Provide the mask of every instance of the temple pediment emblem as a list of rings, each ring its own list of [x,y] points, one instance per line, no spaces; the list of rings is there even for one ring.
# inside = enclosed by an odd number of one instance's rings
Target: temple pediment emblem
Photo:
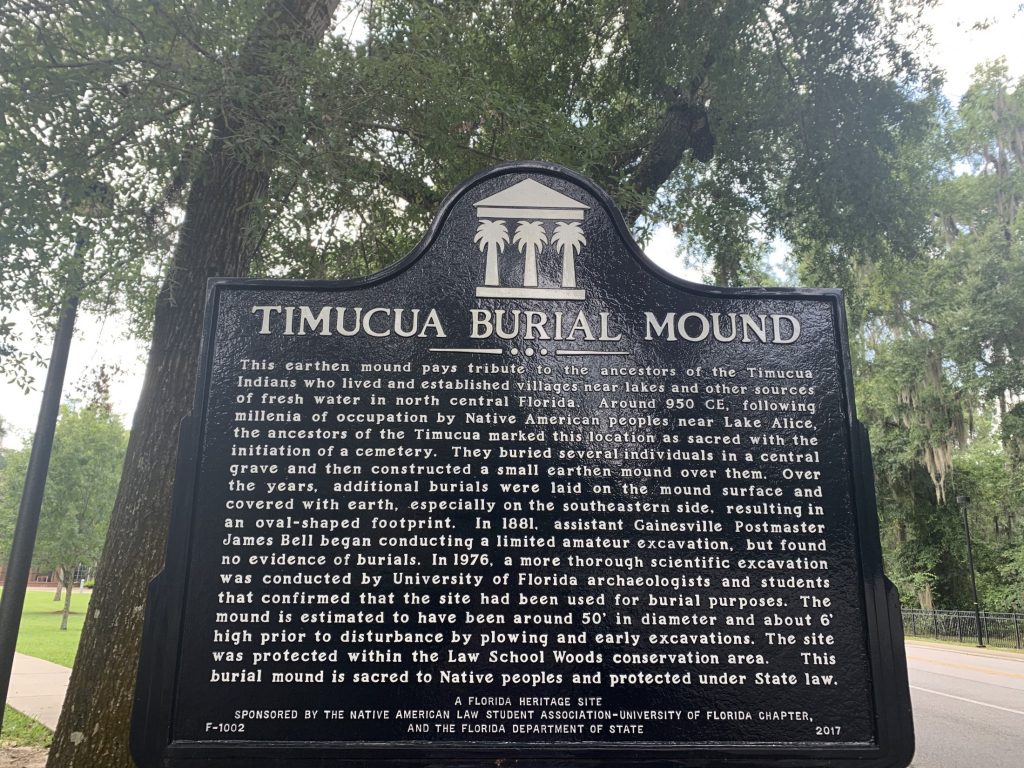
[[[475,203],[479,223],[474,239],[481,253],[485,254],[484,284],[476,289],[477,297],[520,299],[583,300],[586,292],[576,287],[575,258],[586,244],[582,223],[589,207],[532,179],[527,179]],[[500,285],[499,261],[508,250],[524,258],[522,287]],[[559,286],[538,286],[538,258],[561,259],[561,282]]]

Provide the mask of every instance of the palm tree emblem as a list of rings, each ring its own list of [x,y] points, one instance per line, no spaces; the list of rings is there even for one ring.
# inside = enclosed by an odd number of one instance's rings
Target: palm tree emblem
[[[486,220],[480,222],[473,241],[478,243],[481,253],[486,249],[486,263],[484,284],[488,286],[499,286],[498,256],[509,243],[509,235],[504,220]]]
[[[517,227],[513,241],[525,256],[523,287],[536,287],[538,283],[537,262],[537,254],[547,242],[547,237],[542,222],[538,221],[521,221]]]
[[[588,244],[584,232],[585,215],[590,206],[533,178],[525,178],[474,201],[478,223],[474,240],[480,252],[486,254],[485,282],[475,288],[477,298],[585,301],[586,291],[576,287],[576,260]],[[501,285],[500,259],[506,259],[515,253],[510,248],[517,249],[524,257],[522,287]],[[551,285],[540,287],[539,258],[555,258],[561,254],[561,286],[556,283],[555,264],[551,264],[544,277]],[[508,240],[510,232],[514,234],[511,247]]]
[[[562,270],[562,287],[576,288],[575,267],[575,256],[587,242],[581,226],[578,222],[560,222],[555,225],[552,241],[556,248],[561,252],[563,261]]]

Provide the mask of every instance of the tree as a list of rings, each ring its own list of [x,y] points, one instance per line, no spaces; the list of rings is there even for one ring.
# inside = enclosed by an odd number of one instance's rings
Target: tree
[[[827,245],[825,261],[841,261],[853,250],[911,253],[927,228],[905,199],[926,169],[902,149],[924,130],[933,107],[925,97],[933,81],[914,51],[899,46],[896,30],[916,26],[919,6],[892,2],[795,3],[704,0],[682,4],[660,0],[566,4],[555,14],[540,0],[444,5],[404,0],[384,0],[368,7],[366,41],[354,48],[359,77],[389,85],[370,106],[368,129],[353,135],[351,125],[327,129],[324,140],[331,143],[343,132],[359,147],[366,165],[352,169],[369,188],[353,209],[353,188],[339,189],[320,173],[296,180],[299,197],[324,211],[362,210],[349,231],[336,232],[340,251],[403,244],[401,232],[421,232],[446,191],[483,166],[508,159],[539,158],[559,161],[591,177],[608,190],[641,236],[655,223],[671,224],[692,250],[714,263],[719,284],[740,283],[762,251],[757,244],[780,234],[792,242],[812,241]],[[260,253],[267,266],[297,277],[311,272],[273,246]],[[311,215],[307,206],[294,217],[285,210],[281,227],[268,235],[286,242],[289,219],[297,224]],[[335,88],[327,98],[344,99],[345,88]]]
[[[932,74],[901,30],[915,28],[923,0],[756,2],[741,0],[598,2],[560,6],[557,14],[540,0],[437,4],[423,0],[384,0],[360,7],[365,35],[353,42],[342,36],[355,23],[343,16],[319,55],[293,58],[289,66],[303,103],[275,113],[262,97],[234,99],[230,110],[236,154],[275,144],[253,263],[255,273],[316,277],[353,276],[378,269],[414,245],[446,191],[486,164],[530,157],[557,160],[594,178],[611,192],[641,236],[655,223],[669,223],[692,252],[713,261],[717,283],[734,284],[753,274],[765,241],[776,235],[827,246],[823,260],[838,268],[855,249],[905,252],[917,243],[922,228],[905,201],[921,172],[903,149],[927,121]],[[72,4],[14,0],[0,9],[0,68],[5,107],[0,157],[0,226],[0,246],[10,257],[0,288],[0,341],[8,344],[1,361],[8,370],[25,354],[2,319],[11,306],[56,307],[73,246],[85,228],[88,245],[82,279],[84,307],[132,309],[140,331],[150,331],[153,305],[181,226],[183,209],[214,128],[213,118],[238,90],[238,53],[260,21],[265,0],[224,3],[83,0]]]
[[[63,405],[54,438],[54,444],[41,513],[34,562],[57,571],[64,594],[64,605],[60,629],[66,630],[75,575],[82,565],[91,568],[97,560],[101,551],[116,494],[127,442],[127,433],[120,421],[104,404],[95,403],[85,406]],[[5,473],[4,514],[13,519],[16,515],[31,447],[30,443],[13,455]]]
[[[245,274],[260,241],[275,149],[301,121],[304,64],[325,33],[337,4],[329,0],[271,0],[248,28],[225,72],[225,92],[214,110],[204,109],[200,118],[209,121],[209,140],[181,183],[189,189],[184,218],[166,279],[157,298],[152,343],[145,383],[136,414],[123,475],[79,652],[49,759],[51,765],[131,766],[127,735],[142,614],[129,606],[144,606],[146,586],[159,569],[165,539],[179,421],[192,399],[191,377],[182,374],[195,368],[207,276]]]
[[[0,417],[0,508],[3,512],[0,516],[0,556],[3,562],[7,562],[10,546],[13,539],[15,524],[15,516],[8,515],[6,511],[20,502],[20,490],[18,499],[13,499],[10,494],[13,486],[17,484],[20,489],[21,480],[16,484],[8,481],[10,474],[10,458],[16,451],[2,447],[2,441],[7,432],[7,423]]]
[[[175,165],[190,157],[202,130],[183,82],[206,95],[213,87],[213,63],[200,72],[203,57],[188,44],[189,33],[180,34],[164,15],[152,13],[152,4],[139,2],[52,4],[30,0],[14,0],[0,8],[0,89],[4,105],[0,138],[0,163],[3,191],[0,207],[0,249],[6,258],[0,288],[0,359],[7,374],[26,379],[25,365],[31,354],[4,315],[23,306],[43,317],[56,317],[69,276],[81,272],[79,291],[84,306],[102,310],[109,307],[150,305],[154,290],[153,271],[158,275],[175,230],[164,213],[180,202],[182,178],[175,184]],[[147,14],[152,14],[144,35],[133,31]]]
[[[923,172],[903,149],[927,121],[932,74],[901,30],[915,28],[923,0],[761,2],[704,0],[682,4],[661,0],[568,4],[555,13],[540,0],[437,4],[423,0],[383,0],[357,7],[366,34],[352,42],[342,35],[355,24],[343,16],[318,56],[298,57],[289,65],[302,96],[295,109],[271,110],[259,99],[234,99],[230,112],[238,136],[232,153],[275,144],[262,211],[253,213],[259,244],[252,257],[254,273],[321,278],[365,274],[410,250],[448,189],[484,166],[503,160],[543,158],[559,161],[594,178],[611,193],[642,237],[654,223],[670,223],[690,252],[713,263],[718,284],[736,284],[754,276],[766,242],[779,233],[838,270],[855,250],[904,253],[918,242],[922,227],[904,200]],[[237,91],[238,53],[260,20],[265,0],[239,0],[227,4],[89,0],[56,6],[39,0],[14,0],[0,10],[0,68],[5,105],[0,161],[0,187],[0,247],[12,257],[0,286],[0,361],[9,371],[26,352],[4,329],[3,315],[14,305],[55,308],[80,229],[88,230],[82,297],[85,308],[129,307],[141,332],[151,330],[152,303],[166,274],[189,193],[215,126],[213,118]]]
[[[1007,608],[1024,603],[1024,587],[1019,568],[1024,542],[1018,521],[1022,486],[1019,407],[1024,391],[1024,242],[1020,210],[1024,192],[1024,83],[1010,81],[1002,63],[982,67],[956,110],[939,110],[934,135],[918,148],[939,171],[922,193],[922,215],[932,221],[932,239],[913,262],[864,261],[850,274],[857,341],[857,387],[859,412],[871,431],[885,547],[895,576],[904,588],[904,596],[923,604],[957,608],[970,604],[964,537],[953,496],[969,495],[983,606]]]

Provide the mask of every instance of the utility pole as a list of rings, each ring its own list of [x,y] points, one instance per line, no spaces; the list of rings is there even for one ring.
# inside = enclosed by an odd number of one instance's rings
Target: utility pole
[[[82,262],[86,238],[80,237],[76,243],[74,263],[75,274],[70,277],[64,302],[57,326],[39,414],[6,573],[4,587],[0,601],[0,701],[6,702],[21,618],[33,554],[68,358],[78,308],[81,274],[77,269]],[[0,728],[3,723],[3,708],[0,706]]]
[[[968,506],[971,498],[966,495],[960,495],[956,497],[956,501],[962,512],[971,577],[973,600],[978,642],[977,647],[984,648],[982,623],[980,613],[972,545],[968,516]]]

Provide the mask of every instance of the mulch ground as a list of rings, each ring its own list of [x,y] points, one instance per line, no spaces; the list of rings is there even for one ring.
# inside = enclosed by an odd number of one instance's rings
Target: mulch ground
[[[45,768],[48,750],[40,747],[0,747],[0,768]]]

